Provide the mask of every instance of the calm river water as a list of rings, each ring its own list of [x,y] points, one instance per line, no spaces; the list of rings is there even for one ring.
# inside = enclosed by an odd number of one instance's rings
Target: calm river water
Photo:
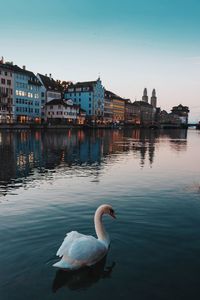
[[[93,131],[71,130],[59,132],[32,132],[27,131],[15,132],[0,131],[0,299],[4,300],[91,299],[116,299],[152,300],[163,299],[199,299],[200,295],[200,161],[199,157],[200,143],[200,130],[186,130],[159,131],[153,130],[99,130]],[[57,261],[55,254],[66,233],[72,230],[76,230],[82,233],[95,235],[93,220],[93,215],[97,207],[104,203],[110,203],[117,212],[117,221],[105,216],[104,221],[112,241],[108,255],[104,261],[94,268],[72,273],[57,270],[51,265]]]

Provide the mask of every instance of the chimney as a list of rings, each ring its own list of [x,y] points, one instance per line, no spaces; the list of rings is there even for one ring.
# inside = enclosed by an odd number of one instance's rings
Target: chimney
[[[50,72],[49,76],[51,80],[52,77],[52,74]]]
[[[0,62],[2,64],[4,64],[4,57],[2,55]]]
[[[22,70],[26,70],[26,66],[24,64],[22,68],[24,69]]]

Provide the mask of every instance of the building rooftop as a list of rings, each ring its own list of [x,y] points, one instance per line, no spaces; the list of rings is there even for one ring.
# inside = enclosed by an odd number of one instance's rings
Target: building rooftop
[[[45,87],[48,90],[52,90],[60,92],[62,91],[62,87],[60,86],[58,82],[56,82],[53,78],[46,76],[48,75],[43,75],[38,73],[38,75],[42,83]]]
[[[132,104],[135,106],[141,106],[152,107],[152,105],[147,102],[141,100],[139,101],[134,101]]]
[[[172,111],[185,111],[189,112],[189,110],[188,106],[184,106],[181,104],[177,105],[179,106],[174,106],[172,109]]]
[[[127,101],[127,99],[121,97],[110,91],[106,90],[105,91],[105,98],[114,99],[120,100]]]
[[[0,68],[1,68],[8,71],[12,71],[12,72],[25,75],[29,77],[30,81],[29,83],[34,85],[38,85],[41,86],[41,83],[40,82],[33,72],[25,69],[25,67],[23,68],[21,68],[17,65],[13,65],[13,63],[8,63],[8,62],[6,63],[0,63]]]
[[[66,107],[69,107],[80,108],[80,106],[75,104],[72,105],[68,104],[67,103],[68,100],[72,100],[70,99],[52,99],[52,100],[46,103],[45,106],[58,105],[62,105]]]

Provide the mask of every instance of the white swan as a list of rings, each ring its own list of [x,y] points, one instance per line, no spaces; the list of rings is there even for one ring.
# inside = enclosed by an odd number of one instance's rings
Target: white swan
[[[98,239],[92,236],[86,235],[81,234],[75,231],[72,231],[67,234],[63,242],[58,250],[56,254],[57,256],[62,257],[61,260],[54,264],[53,266],[64,269],[76,270],[84,266],[90,266],[95,264],[103,258],[107,252],[109,247],[110,241],[109,237],[102,222],[102,218],[103,214],[108,214],[114,218],[116,218],[115,213],[113,209],[110,205],[106,204],[99,206],[95,213],[94,219],[95,227],[96,232]]]

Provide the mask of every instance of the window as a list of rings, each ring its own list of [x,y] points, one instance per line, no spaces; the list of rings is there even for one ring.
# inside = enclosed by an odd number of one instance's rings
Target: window
[[[11,80],[7,80],[7,85],[11,85]]]
[[[2,78],[1,81],[2,84],[5,84],[5,79]]]

